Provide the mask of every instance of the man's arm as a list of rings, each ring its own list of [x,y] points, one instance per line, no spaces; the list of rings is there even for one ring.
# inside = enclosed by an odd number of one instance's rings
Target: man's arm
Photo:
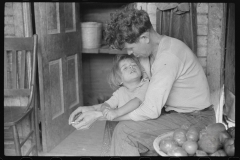
[[[152,75],[147,91],[145,96],[145,100],[143,102],[139,107],[129,114],[132,120],[137,121],[141,121],[149,119],[154,119],[159,117],[161,113],[162,108],[165,104],[168,98],[170,92],[172,88],[173,84],[177,77],[179,69],[181,68],[181,62],[175,55],[166,53],[162,53],[161,57],[156,60]]]

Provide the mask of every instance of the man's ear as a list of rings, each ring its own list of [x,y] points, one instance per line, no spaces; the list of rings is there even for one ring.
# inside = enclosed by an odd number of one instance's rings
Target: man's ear
[[[149,43],[150,41],[150,34],[147,30],[147,32],[144,32],[140,37],[140,41],[143,43]]]

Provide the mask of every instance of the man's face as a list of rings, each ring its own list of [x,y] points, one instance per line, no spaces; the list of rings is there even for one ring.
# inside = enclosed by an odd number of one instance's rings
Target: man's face
[[[125,47],[124,48],[128,51],[126,52],[130,55],[132,54],[136,57],[148,57],[151,53],[151,51],[149,43],[145,43],[147,42],[145,40],[140,38],[141,39],[137,42],[131,44],[127,43],[125,43]]]

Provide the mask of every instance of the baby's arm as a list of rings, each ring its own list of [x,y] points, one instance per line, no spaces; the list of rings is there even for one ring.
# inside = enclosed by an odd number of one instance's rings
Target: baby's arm
[[[107,107],[107,109],[112,107],[107,103],[105,101],[101,106],[100,111],[103,112]]]
[[[119,108],[115,109],[110,109],[110,110],[108,109],[103,111],[104,117],[105,115],[107,119],[112,120],[115,118],[119,117],[131,112],[132,111],[139,107],[142,102],[139,98],[136,97],[134,98],[128,102],[123,106]]]
[[[103,111],[106,109],[110,109],[111,107],[108,103],[104,102],[105,103],[102,103],[100,107],[99,106],[98,111],[100,111],[102,115],[103,116],[98,119],[99,120],[107,120],[105,116],[103,115]]]

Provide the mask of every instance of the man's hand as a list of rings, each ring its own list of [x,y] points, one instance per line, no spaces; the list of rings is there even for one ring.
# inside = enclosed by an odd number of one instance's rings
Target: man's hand
[[[89,129],[94,122],[100,117],[102,116],[102,113],[98,111],[88,111],[83,113],[74,121],[76,122],[71,125],[77,129],[77,130],[84,129]]]
[[[94,111],[94,108],[91,106],[87,107],[82,106],[78,107],[75,111],[72,112],[69,118],[69,125],[72,125],[70,124],[75,123],[76,120],[78,116],[82,113],[89,111]]]

